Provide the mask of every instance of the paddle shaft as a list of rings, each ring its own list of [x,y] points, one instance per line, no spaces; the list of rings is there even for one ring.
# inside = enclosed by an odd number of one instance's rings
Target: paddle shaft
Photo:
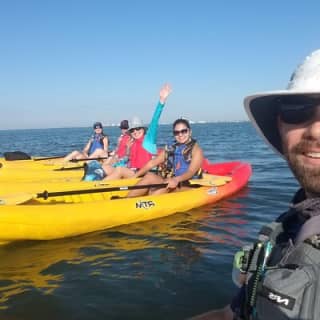
[[[108,157],[97,157],[93,158],[77,159],[72,159],[68,162],[78,162],[85,161],[98,160],[102,160],[110,158]],[[32,159],[35,161],[51,160],[52,159],[64,158],[66,156],[64,155],[62,156],[56,156],[48,157],[38,158]],[[107,153],[110,154],[110,152]]]
[[[54,171],[68,171],[77,170],[84,169],[85,167],[83,164],[82,166],[68,167],[63,167],[55,169],[52,170]]]
[[[32,159],[35,161],[49,160],[54,159],[62,158],[65,156],[53,156],[49,157],[45,157]]]
[[[45,191],[41,193],[36,194],[36,198],[42,198],[47,199],[50,197],[62,196],[69,195],[86,194],[103,192],[124,191],[140,189],[146,189],[156,187],[160,188],[162,187],[166,187],[168,183],[162,183],[160,184],[139,185],[127,186],[112,187],[106,188],[89,189],[79,190],[72,190],[68,191],[52,192]]]

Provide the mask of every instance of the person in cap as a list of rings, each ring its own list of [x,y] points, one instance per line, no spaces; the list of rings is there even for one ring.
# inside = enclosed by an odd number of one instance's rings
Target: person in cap
[[[122,120],[120,123],[119,127],[121,131],[121,133],[117,141],[117,145],[115,149],[109,154],[109,158],[106,160],[104,160],[104,164],[107,165],[112,165],[116,166],[116,164],[125,163],[127,162],[128,144],[131,138],[130,134],[128,130],[129,128],[129,124],[128,120]]]
[[[247,96],[244,101],[245,109],[252,123],[269,146],[287,161],[288,165],[301,187],[294,196],[288,211],[278,217],[276,221],[262,228],[254,245],[246,247],[235,256],[234,269],[233,275],[239,275],[233,277],[240,289],[230,305],[221,310],[211,311],[193,318],[194,320],[217,319],[270,319],[274,320],[283,319],[305,319],[312,320],[319,319],[320,309],[320,192],[320,50],[316,50],[306,58],[293,74],[286,90],[266,92]]]
[[[73,151],[64,158],[63,161],[66,162],[76,159],[76,160],[83,159],[104,158],[108,158],[108,151],[109,141],[107,136],[103,132],[103,126],[101,122],[94,122],[93,127],[94,132],[81,152],[77,150]]]
[[[129,128],[129,124],[128,120],[122,120],[119,127],[121,131],[121,133],[119,137],[117,142],[117,146],[115,150],[115,154],[118,160],[126,156],[127,154],[127,145],[130,139],[130,135],[128,131]]]
[[[170,84],[165,84],[160,90],[159,97],[160,95],[159,101],[157,105],[148,128],[145,126],[139,117],[135,116],[132,119],[129,123],[129,127],[130,139],[127,144],[127,159],[121,159],[127,161],[120,161],[112,165],[104,164],[103,168],[107,176],[105,179],[110,180],[132,177],[136,171],[143,167],[153,156],[157,154],[157,147],[156,143],[159,120],[166,101],[172,90]]]

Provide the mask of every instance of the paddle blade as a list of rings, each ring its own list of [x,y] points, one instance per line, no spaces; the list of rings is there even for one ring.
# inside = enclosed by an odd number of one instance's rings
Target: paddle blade
[[[29,193],[23,193],[19,194],[15,194],[11,195],[0,196],[0,205],[17,205],[25,203],[33,199],[34,199],[34,195],[33,195]]]
[[[232,179],[232,177],[228,176],[222,176],[206,174],[203,174],[203,178],[199,179],[195,179],[189,180],[189,183],[192,185],[211,186],[222,186],[231,181]]]

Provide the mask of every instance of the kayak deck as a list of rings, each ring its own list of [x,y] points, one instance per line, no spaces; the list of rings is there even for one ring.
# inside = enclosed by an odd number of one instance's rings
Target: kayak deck
[[[108,193],[84,195],[86,200],[75,195],[61,199],[57,202],[41,203],[32,201],[28,204],[18,205],[6,205],[0,206],[0,243],[4,243],[19,240],[48,240],[69,237],[114,227],[125,224],[135,223],[167,216],[177,212],[181,212],[215,202],[230,196],[238,191],[246,185],[251,175],[251,167],[248,163],[234,162],[224,170],[220,167],[216,167],[223,175],[230,174],[232,180],[218,186],[199,186],[183,191],[157,195],[145,196],[133,198],[124,198],[126,191],[115,192],[111,195]]]

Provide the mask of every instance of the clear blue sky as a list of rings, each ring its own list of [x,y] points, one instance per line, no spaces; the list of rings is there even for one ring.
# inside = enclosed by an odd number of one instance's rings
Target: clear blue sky
[[[320,1],[276,0],[263,1],[167,0],[162,1],[142,0],[72,0],[0,0],[0,129],[91,126],[94,121],[99,120],[106,124],[117,123],[122,119],[138,115],[147,123],[158,98],[159,87],[166,82],[172,84],[174,90],[161,117],[161,122],[170,122],[181,116],[194,120],[220,121],[247,120],[242,104],[243,97],[253,92],[285,88],[292,70],[310,52],[320,47],[319,19]]]

